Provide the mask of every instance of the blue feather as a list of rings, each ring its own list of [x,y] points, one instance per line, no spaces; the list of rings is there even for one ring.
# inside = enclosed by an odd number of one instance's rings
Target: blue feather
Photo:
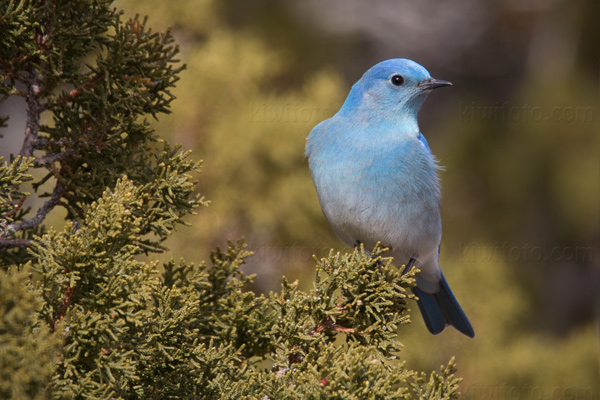
[[[413,293],[419,298],[418,305],[428,330],[433,334],[440,334],[446,326],[452,326],[462,333],[469,337],[473,338],[475,335],[472,325],[453,294],[443,274],[438,293],[430,294],[426,293],[417,287],[413,288]]]

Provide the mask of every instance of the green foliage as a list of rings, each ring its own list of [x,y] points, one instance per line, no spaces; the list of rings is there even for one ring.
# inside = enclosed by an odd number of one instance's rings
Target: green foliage
[[[21,271],[13,267],[5,271],[0,269],[0,399],[47,399],[47,386],[55,372],[55,362],[60,353],[62,339],[59,335],[51,334],[48,326],[39,319],[39,313],[43,305],[40,290],[32,287],[30,267],[23,267]]]
[[[3,162],[3,158],[0,156],[0,238],[10,235],[13,232],[9,230],[13,222],[23,219],[25,215],[29,210],[24,204],[30,193],[23,190],[21,185],[34,179],[29,173],[29,169],[33,166],[34,158],[17,156],[11,163]],[[6,253],[0,260],[0,267],[10,265],[15,262],[22,261],[27,257],[27,252],[22,248],[18,248],[17,251],[8,252],[4,251],[16,244],[18,245],[26,240],[31,239],[34,234],[41,232],[38,228],[24,233],[21,238],[8,239],[0,240],[0,252]]]
[[[441,366],[440,373],[432,372],[428,380],[425,373],[421,373],[417,376],[416,376],[412,385],[416,395],[420,399],[431,399],[448,400],[456,398],[458,395],[457,391],[460,379],[454,379],[454,373],[456,370],[454,359],[453,357],[446,366]]]
[[[17,213],[19,213],[23,202],[29,193],[20,190],[20,186],[25,182],[30,181],[34,178],[27,173],[29,169],[32,166],[34,158],[24,159],[17,157],[9,165],[6,161],[0,165],[0,226],[4,228],[11,222],[18,218]],[[4,158],[0,157],[0,163]]]
[[[36,320],[55,347],[58,338],[64,343],[60,357],[53,367],[50,391],[54,398],[88,397],[99,398],[265,398],[290,399],[313,398],[410,398],[414,392],[421,398],[456,398],[456,381],[452,377],[452,364],[439,375],[433,374],[430,382],[395,361],[400,346],[395,327],[407,322],[406,301],[410,287],[414,285],[414,270],[405,274],[393,267],[377,247],[371,254],[361,248],[348,255],[333,254],[317,263],[315,287],[309,292],[299,291],[297,283],[283,282],[281,292],[258,296],[243,287],[253,279],[244,275],[239,268],[250,254],[243,243],[230,244],[225,252],[218,250],[211,257],[211,267],[189,265],[182,260],[166,264],[160,278],[156,264],[137,261],[134,256],[144,247],[139,239],[145,192],[125,177],[88,208],[83,221],[68,224],[62,232],[48,231],[33,247],[34,267],[40,278],[40,293],[29,292],[29,298],[40,310],[19,323],[26,325]],[[7,275],[13,280],[20,279],[20,291],[11,295],[21,295],[29,278],[13,268]]]
[[[57,206],[65,207],[69,220],[81,220],[87,206],[99,198],[107,187],[113,187],[119,178],[126,175],[148,193],[145,202],[146,218],[139,228],[144,252],[159,252],[165,250],[160,244],[176,225],[183,223],[182,217],[205,203],[194,192],[194,186],[188,173],[198,169],[199,163],[185,160],[189,155],[160,141],[149,125],[148,118],[167,113],[174,97],[171,91],[184,68],[176,58],[179,51],[170,32],[154,34],[138,16],[123,22],[121,14],[111,7],[111,1],[88,1],[66,2],[9,1],[2,3],[0,61],[2,102],[12,95],[24,97],[27,105],[27,120],[23,145],[19,154],[24,161],[35,155],[31,162],[16,161],[12,168],[34,167],[45,171],[45,175],[33,182],[34,191],[53,183],[52,191],[39,197],[50,197],[32,218],[24,211],[10,214],[12,219],[0,221],[5,229],[0,235],[0,246],[4,248],[21,248],[30,244],[32,236],[48,214]],[[6,194],[10,207],[19,208],[18,198]],[[1,183],[12,187],[19,184],[15,175],[13,182]]]

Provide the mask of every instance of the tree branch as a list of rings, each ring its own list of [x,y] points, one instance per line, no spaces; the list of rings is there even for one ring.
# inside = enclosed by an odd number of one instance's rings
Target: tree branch
[[[64,192],[64,188],[60,182],[57,182],[50,199],[45,202],[43,206],[38,209],[35,217],[21,221],[9,224],[3,232],[0,232],[0,239],[4,239],[8,236],[13,234],[18,231],[31,229],[39,225],[44,220],[46,216],[60,201]]]
[[[26,123],[25,136],[22,147],[18,155],[25,157],[32,157],[34,148],[34,143],[37,138],[39,127],[40,115],[43,108],[42,104],[38,101],[38,96],[41,90],[41,82],[36,71],[35,70],[30,73],[30,77],[26,81],[27,91],[26,101],[28,106],[27,111],[27,119]]]
[[[69,149],[65,151],[60,153],[58,153],[49,155],[40,159],[36,159],[34,162],[34,166],[37,167],[46,166],[50,165],[55,162],[58,161],[62,160],[76,153],[74,149]]]
[[[38,137],[33,143],[34,149],[40,149],[45,148],[52,145],[53,146],[57,146],[62,147],[66,146],[71,145],[72,142],[70,140],[66,139],[50,140],[52,139],[40,138]]]
[[[0,239],[0,251],[5,250],[12,248],[19,247],[27,247],[31,243],[31,239]]]

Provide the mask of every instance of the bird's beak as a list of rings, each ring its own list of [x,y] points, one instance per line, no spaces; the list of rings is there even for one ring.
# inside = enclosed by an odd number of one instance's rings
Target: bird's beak
[[[423,90],[430,90],[441,87],[448,86],[452,85],[452,83],[447,81],[431,78],[422,82],[418,85],[416,86]]]

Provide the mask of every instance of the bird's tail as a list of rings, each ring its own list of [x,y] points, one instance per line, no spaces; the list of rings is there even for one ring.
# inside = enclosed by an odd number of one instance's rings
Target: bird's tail
[[[443,331],[446,326],[450,325],[454,326],[457,330],[469,337],[473,338],[475,334],[471,324],[452,292],[443,274],[438,293],[428,294],[416,287],[412,291],[419,299],[417,303],[427,327],[432,334],[438,334]]]

